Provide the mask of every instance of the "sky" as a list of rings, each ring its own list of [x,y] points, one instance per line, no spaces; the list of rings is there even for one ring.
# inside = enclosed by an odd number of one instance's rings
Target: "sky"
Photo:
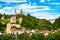
[[[60,15],[60,0],[0,0],[0,13],[2,14],[6,13],[4,14],[10,14],[8,15],[13,14],[15,14],[15,9],[18,14],[21,9],[22,9],[24,14],[26,15],[29,14],[37,18],[42,19],[55,19],[59,17]]]

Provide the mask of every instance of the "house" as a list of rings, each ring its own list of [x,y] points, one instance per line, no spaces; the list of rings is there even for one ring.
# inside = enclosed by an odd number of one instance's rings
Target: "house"
[[[51,31],[47,30],[41,30],[40,33],[41,33],[45,36],[47,36],[52,33]]]

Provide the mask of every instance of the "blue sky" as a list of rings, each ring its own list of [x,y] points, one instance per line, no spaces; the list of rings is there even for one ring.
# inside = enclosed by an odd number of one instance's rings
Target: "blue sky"
[[[46,19],[55,19],[59,17],[60,15],[60,0],[0,0],[0,13],[2,14],[6,13],[7,14],[15,14],[15,10],[16,10],[18,14],[21,8],[22,9],[25,15],[26,15],[30,13],[31,15],[37,17],[35,18]]]

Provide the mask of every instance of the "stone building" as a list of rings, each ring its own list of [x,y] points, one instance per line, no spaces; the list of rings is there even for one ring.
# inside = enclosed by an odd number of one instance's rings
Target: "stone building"
[[[2,15],[1,19],[5,19],[4,15],[3,17]]]
[[[11,17],[10,20],[9,24],[8,22],[7,25],[6,30],[6,34],[10,34],[14,32],[11,30],[17,28],[16,29],[16,30],[18,33],[22,32],[17,29],[20,28],[21,25],[19,24],[21,23],[23,18],[22,17],[23,12],[21,8],[21,10],[19,14],[20,16],[18,25],[16,22],[17,18],[16,20],[16,15]],[[15,28],[14,27],[15,25]]]

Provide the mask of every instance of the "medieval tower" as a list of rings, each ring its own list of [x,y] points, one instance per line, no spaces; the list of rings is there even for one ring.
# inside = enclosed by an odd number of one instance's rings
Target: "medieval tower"
[[[22,17],[23,13],[22,8],[19,13],[19,17],[20,16],[18,19],[19,21],[18,25],[16,22],[17,18],[16,20],[16,13],[17,13],[15,9],[15,15],[10,17],[10,21],[11,22],[7,23],[6,32],[7,34],[11,34],[12,33],[11,28],[15,26],[16,28],[20,28],[21,25],[19,24],[22,22],[23,18]]]

